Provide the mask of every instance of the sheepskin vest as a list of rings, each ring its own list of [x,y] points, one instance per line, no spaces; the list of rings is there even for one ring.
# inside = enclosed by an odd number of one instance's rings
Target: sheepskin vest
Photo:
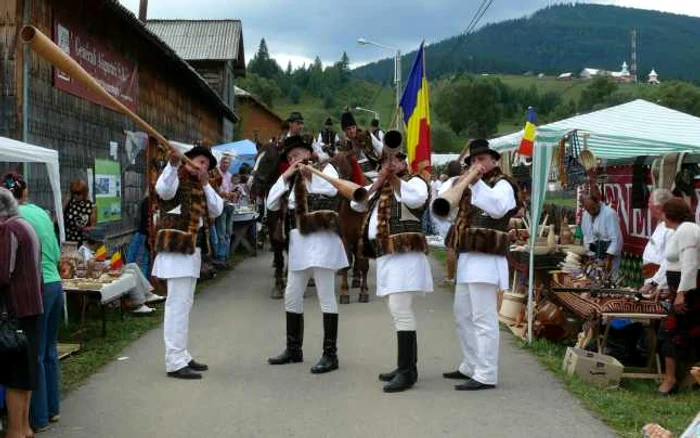
[[[474,252],[504,256],[508,254],[510,243],[508,232],[509,220],[518,212],[520,201],[520,192],[517,183],[511,178],[502,174],[500,168],[496,168],[483,177],[483,181],[492,189],[500,180],[505,180],[512,186],[517,206],[501,218],[496,219],[489,216],[486,212],[471,203],[471,188],[466,188],[459,203],[459,208],[450,242],[447,243],[459,253],[468,252]]]
[[[308,192],[307,185],[301,176],[298,175],[294,184],[295,204],[294,215],[295,223],[291,224],[291,228],[297,228],[301,234],[305,235],[320,231],[331,231],[340,234],[340,224],[338,212],[339,200],[337,195],[332,197]]]

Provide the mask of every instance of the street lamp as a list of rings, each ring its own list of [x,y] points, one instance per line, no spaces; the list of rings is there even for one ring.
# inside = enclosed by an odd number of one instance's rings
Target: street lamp
[[[379,113],[375,111],[368,109],[360,107],[356,107],[355,110],[360,111],[368,112],[373,114],[375,119],[379,120]]]
[[[399,49],[374,42],[367,40],[363,38],[360,38],[356,41],[361,45],[370,45],[390,50],[395,52],[394,63],[394,82],[396,93],[396,106],[398,107],[400,103],[401,97],[401,52]]]

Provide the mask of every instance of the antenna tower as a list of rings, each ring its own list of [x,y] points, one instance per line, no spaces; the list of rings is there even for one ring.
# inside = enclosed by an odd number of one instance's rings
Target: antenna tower
[[[633,82],[637,84],[637,72],[638,68],[637,57],[637,29],[634,27],[631,31],[631,58],[630,73],[632,77]]]

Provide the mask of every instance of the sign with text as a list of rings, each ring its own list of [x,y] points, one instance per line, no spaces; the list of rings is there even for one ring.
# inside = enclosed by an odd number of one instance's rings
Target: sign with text
[[[95,159],[94,184],[94,191],[96,199],[97,211],[97,222],[102,223],[121,219],[122,198],[121,195],[121,167],[119,163],[115,161],[99,159]]]
[[[121,54],[109,48],[98,39],[85,32],[80,26],[71,22],[57,19],[54,24],[54,42],[66,53],[76,61],[112,95],[133,111],[137,110],[139,89],[138,80],[138,69],[135,63]],[[54,67],[54,87],[99,104],[111,107],[104,99],[89,90],[81,84],[72,80],[67,74]]]

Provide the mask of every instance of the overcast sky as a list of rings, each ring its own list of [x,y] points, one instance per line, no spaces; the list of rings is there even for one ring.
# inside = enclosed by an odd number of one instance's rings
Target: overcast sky
[[[357,0],[347,1],[325,0],[150,0],[148,18],[214,19],[233,18],[242,19],[246,62],[253,56],[262,37],[266,39],[270,51],[284,69],[290,59],[295,66],[312,61],[317,54],[325,63],[337,61],[345,50],[354,66],[391,56],[391,51],[369,46],[359,46],[356,41],[361,37],[386,45],[396,47],[405,52],[416,49],[423,38],[430,44],[465,31],[482,0]],[[494,0],[479,25],[529,14],[544,6],[560,2],[548,0]],[[658,10],[700,17],[700,0],[588,0],[592,2]],[[122,4],[137,13],[140,0],[120,0]]]

